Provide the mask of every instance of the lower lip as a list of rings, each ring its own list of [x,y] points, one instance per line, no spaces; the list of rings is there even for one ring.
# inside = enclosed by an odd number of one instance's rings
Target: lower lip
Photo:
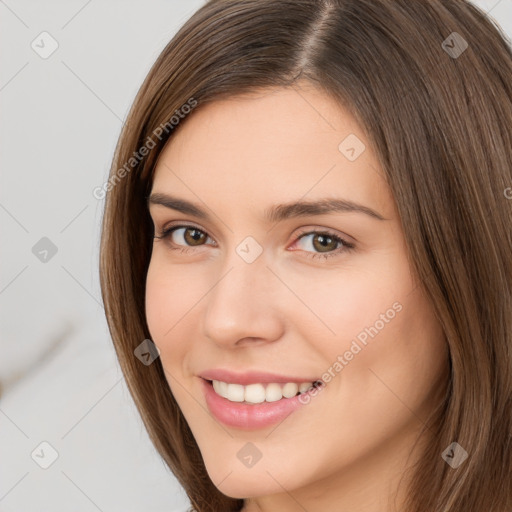
[[[290,398],[286,398],[273,402],[266,402],[252,405],[239,402],[232,402],[221,396],[216,393],[211,382],[202,378],[207,406],[216,419],[228,426],[247,430],[251,430],[268,427],[282,421],[293,412],[303,405],[299,400],[300,395]]]

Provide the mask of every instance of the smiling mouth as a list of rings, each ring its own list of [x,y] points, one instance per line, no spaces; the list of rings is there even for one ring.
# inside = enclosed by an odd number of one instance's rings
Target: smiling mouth
[[[320,381],[296,383],[291,382],[287,383],[257,383],[245,385],[234,383],[228,383],[216,380],[208,381],[216,394],[232,402],[254,405],[269,402],[275,402],[302,394],[320,385]]]

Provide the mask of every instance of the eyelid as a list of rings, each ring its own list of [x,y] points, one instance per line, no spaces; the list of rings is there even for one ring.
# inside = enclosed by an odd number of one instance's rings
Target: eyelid
[[[355,245],[356,241],[354,238],[344,233],[334,229],[316,225],[311,225],[304,228],[299,228],[299,232],[295,234],[295,240],[299,239],[302,235],[309,234],[313,232],[325,234],[337,237],[345,240],[345,242],[351,244]]]
[[[332,251],[324,252],[326,253],[311,251],[303,251],[306,255],[307,258],[315,260],[316,259],[325,260],[329,258],[337,258],[342,257],[347,253],[356,250],[356,244],[349,241],[347,236],[339,234],[327,228],[323,228],[315,227],[316,228],[303,229],[303,231],[295,235],[295,240],[293,244],[294,245],[300,242],[304,238],[308,236],[326,235],[337,242],[337,244],[341,244],[341,246]]]
[[[329,234],[345,239],[348,243],[356,243],[356,239],[344,233],[338,232],[337,230],[317,225],[312,224],[308,226],[299,228],[299,232],[295,234],[294,238],[296,240],[303,235],[309,234],[313,231]],[[192,221],[173,221],[167,224],[165,223],[160,229],[160,233],[166,232],[173,228],[182,227],[192,227],[201,231],[208,235],[211,239],[215,238],[210,234],[208,230],[196,224]]]
[[[209,230],[206,229],[190,221],[173,221],[165,224],[159,229],[160,235],[164,235],[166,233],[170,233],[171,229],[184,228],[193,228],[198,230],[204,233],[213,240],[216,238],[210,234]],[[154,238],[162,238],[162,236],[156,237]],[[155,225],[156,228],[156,222]]]
[[[159,234],[158,236],[155,234],[154,238],[160,239],[164,240],[168,238],[176,231],[183,228],[186,230],[191,228],[196,229],[200,231],[206,235],[206,237],[214,241],[215,246],[217,246],[217,242],[216,242],[214,237],[209,234],[209,231],[193,223],[186,221],[175,221],[165,225],[159,230]],[[180,247],[194,249],[194,246],[177,246]],[[169,241],[170,245],[173,243]]]

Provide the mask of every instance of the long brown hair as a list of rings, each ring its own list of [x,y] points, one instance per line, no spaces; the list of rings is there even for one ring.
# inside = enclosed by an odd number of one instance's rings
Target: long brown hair
[[[198,446],[169,388],[159,358],[146,367],[134,356],[134,349],[150,336],[145,317],[145,281],[152,250],[153,228],[147,205],[155,163],[166,142],[202,104],[264,87],[290,87],[299,79],[309,80],[352,112],[371,141],[397,204],[411,264],[434,307],[448,342],[451,369],[442,403],[428,427],[434,434],[416,467],[409,491],[408,512],[512,512],[512,185],[512,50],[504,32],[475,6],[463,0],[212,0],[199,9],[164,48],[142,85],[127,118],[116,149],[109,180],[102,189],[107,192],[102,231],[100,262],[101,289],[109,328],[125,379],[153,444],[186,490],[193,507],[199,512],[240,510],[244,501],[224,496],[209,479]],[[466,461],[454,470],[440,455],[455,441],[469,453]]]

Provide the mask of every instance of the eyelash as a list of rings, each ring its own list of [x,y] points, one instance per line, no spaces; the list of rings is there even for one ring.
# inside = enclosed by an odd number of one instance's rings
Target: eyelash
[[[296,242],[306,235],[317,234],[326,235],[331,238],[336,242],[342,244],[342,247],[327,253],[313,253],[308,251],[304,251],[309,255],[307,257],[314,259],[320,258],[325,259],[335,256],[338,256],[342,253],[349,252],[355,249],[355,245],[346,241],[346,240],[328,231],[316,230],[304,230],[299,233],[296,239]],[[173,226],[162,231],[159,235],[154,237],[155,239],[164,240],[169,238],[169,237],[175,230],[183,228],[188,229],[194,229],[206,235],[211,238],[205,231],[193,225],[176,225],[178,226]],[[193,247],[188,246],[186,247],[178,246],[169,241],[170,249],[177,250],[181,253],[189,253]]]

